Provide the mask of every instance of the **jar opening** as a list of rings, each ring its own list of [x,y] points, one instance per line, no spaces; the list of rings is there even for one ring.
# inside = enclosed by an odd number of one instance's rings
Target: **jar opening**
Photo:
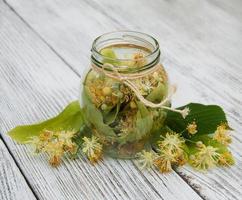
[[[92,58],[91,56],[92,61],[95,65],[100,66],[106,63],[112,64],[119,70],[123,71],[127,70],[130,71],[134,71],[146,69],[150,67],[159,62],[160,56],[160,52],[159,45],[156,39],[151,36],[147,34],[138,32],[130,31],[115,31],[117,32],[112,32],[104,34],[95,39],[92,46]]]

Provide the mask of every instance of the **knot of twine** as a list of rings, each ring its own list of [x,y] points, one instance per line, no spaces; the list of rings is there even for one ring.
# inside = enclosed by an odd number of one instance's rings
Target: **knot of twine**
[[[158,69],[164,67],[160,64],[158,64],[151,68],[139,72],[124,74],[119,73],[116,67],[111,64],[107,63],[104,63],[101,68],[92,63],[92,66],[93,70],[97,72],[102,73],[106,76],[110,78],[115,79],[121,82],[127,86],[134,92],[136,96],[145,106],[153,108],[160,108],[173,111],[173,112],[177,112],[181,114],[184,119],[187,115],[188,115],[190,110],[187,107],[182,110],[175,109],[164,105],[169,101],[176,91],[177,86],[173,85],[170,85],[168,89],[168,94],[166,98],[159,103],[154,103],[144,98],[140,92],[138,88],[132,81],[132,80],[148,76],[158,70]],[[122,66],[123,68],[127,68],[127,66]]]

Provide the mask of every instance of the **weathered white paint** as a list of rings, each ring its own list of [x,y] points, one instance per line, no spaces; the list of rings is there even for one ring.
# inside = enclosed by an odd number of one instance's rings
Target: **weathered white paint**
[[[25,199],[32,200],[36,199],[34,195],[28,186],[23,176],[19,170],[13,159],[9,153],[7,149],[1,139],[0,140],[0,199],[3,200],[21,200]]]
[[[45,156],[33,157],[25,146],[18,145],[11,140],[6,134],[7,130],[19,124],[24,124],[36,122],[47,118],[56,114],[69,102],[78,96],[78,92],[80,77],[75,74],[63,60],[58,57],[48,45],[41,40],[37,34],[33,31],[4,3],[0,2],[0,78],[1,93],[0,104],[0,121],[1,125],[0,130],[2,136],[9,148],[22,172],[28,180],[36,196],[40,199],[152,199],[201,199],[193,189],[178,175],[174,172],[167,175],[161,175],[154,171],[141,173],[131,161],[115,160],[107,158],[100,165],[92,166],[83,158],[73,161],[66,159],[62,165],[56,169],[52,168],[47,164]]]

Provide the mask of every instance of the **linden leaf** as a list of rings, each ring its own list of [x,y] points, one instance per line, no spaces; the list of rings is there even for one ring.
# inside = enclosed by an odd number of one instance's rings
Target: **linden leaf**
[[[137,119],[136,124],[137,133],[139,133],[139,139],[140,139],[145,135],[151,131],[153,124],[153,118],[150,112],[149,111],[142,103],[138,102],[137,101],[137,105],[139,110],[137,114],[138,115]]]
[[[104,116],[104,120],[105,124],[108,124],[109,125],[113,123],[117,117],[118,114],[120,109],[120,104],[119,102],[115,108],[110,111],[112,112],[110,112]]]
[[[158,103],[162,100],[164,99],[164,98],[167,94],[168,89],[166,84],[161,84],[153,90],[147,97],[146,99],[153,102]]]
[[[166,125],[174,131],[179,133],[184,131],[189,123],[195,121],[197,125],[197,133],[193,136],[189,136],[187,132],[185,131],[182,135],[187,138],[191,138],[198,135],[210,134],[214,133],[218,125],[222,123],[227,123],[227,120],[224,112],[222,108],[216,105],[206,105],[195,103],[191,103],[176,109],[179,109],[181,110],[187,107],[190,109],[190,113],[188,115],[185,119],[178,113],[170,111],[169,110],[167,114]]]
[[[9,136],[16,141],[20,143],[26,143],[30,138],[34,136],[38,136],[40,132],[44,129],[56,131],[54,130],[74,130],[78,131],[83,124],[84,123],[83,118],[83,114],[78,101],[73,101],[75,102],[70,103],[60,114],[53,118],[37,124],[30,125],[18,126],[8,132]]]
[[[119,143],[124,144],[128,142],[131,142],[139,140],[145,138],[143,137],[147,135],[145,134],[149,134],[152,128],[153,124],[153,119],[152,115],[149,111],[142,103],[138,102],[137,103],[138,110],[136,116],[136,121],[134,121],[135,126],[134,127],[134,128],[130,130],[130,132],[119,137],[118,140]]]
[[[110,48],[107,48],[103,49],[100,51],[101,55],[105,56],[105,57],[113,59],[117,59],[115,52]]]
[[[102,49],[100,52],[102,56],[103,55],[105,57],[102,62],[105,63],[113,64],[114,66],[119,64],[118,60],[117,62],[117,57],[114,51],[112,50],[114,49],[108,48],[104,48],[106,49]]]
[[[82,95],[83,95],[84,106],[85,105],[83,109],[85,119],[85,123],[93,126],[98,130],[98,132],[108,137],[110,139],[112,139],[117,136],[116,135],[111,127],[104,123],[103,117],[101,112],[96,108],[92,102],[91,102],[88,88],[85,85],[84,90]]]

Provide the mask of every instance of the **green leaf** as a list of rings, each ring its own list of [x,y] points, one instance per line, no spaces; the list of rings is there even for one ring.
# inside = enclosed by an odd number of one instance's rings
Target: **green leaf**
[[[30,125],[18,126],[8,132],[11,138],[20,143],[26,143],[30,138],[34,136],[38,136],[40,132],[44,129],[51,130],[74,130],[78,131],[83,124],[84,123],[83,118],[83,114],[78,101],[73,101],[75,102],[70,103],[60,114],[53,118],[43,122],[36,124]]]
[[[163,84],[161,84],[153,90],[147,97],[146,99],[153,102],[157,103],[161,102],[162,98],[163,100],[164,98],[167,94],[167,85]]]
[[[105,124],[109,124],[108,125],[112,124],[115,120],[119,112],[120,108],[120,103],[118,103],[114,110],[113,110],[105,115],[104,118],[104,119]]]
[[[153,119],[152,115],[149,111],[141,102],[137,102],[138,111],[137,112],[136,116],[135,127],[127,134],[123,135],[118,138],[118,142],[122,144],[124,144],[128,142],[131,142],[136,141],[142,139],[147,135],[150,134],[153,124]]]
[[[115,52],[110,48],[107,48],[103,49],[100,51],[101,55],[105,56],[105,57],[113,59],[117,59]]]
[[[117,57],[114,51],[112,51],[114,50],[110,48],[107,48],[103,49],[99,52],[105,57],[102,62],[105,63],[113,64],[114,65],[118,65],[119,63],[117,59]]]
[[[147,108],[145,107],[143,103],[139,102],[137,102],[137,106],[139,110],[137,114],[136,127],[136,132],[139,133],[137,139],[141,139],[143,136],[151,131],[153,124],[153,118],[151,114]]]
[[[88,88],[85,85],[84,87],[83,96],[84,108],[83,108],[85,120],[86,123],[95,127],[99,133],[100,134],[107,136],[109,139],[113,140],[116,135],[111,127],[110,127],[106,124],[104,122],[102,114],[95,106],[91,101],[90,98],[90,96]]]
[[[196,122],[197,126],[197,130],[198,132],[193,136],[189,137],[187,132],[185,131],[183,134],[184,137],[188,137],[191,138],[197,136],[197,135],[210,134],[214,133],[214,132],[219,124],[223,123],[227,123],[227,120],[224,112],[221,107],[220,107],[216,105],[204,105],[196,103],[191,103],[177,109],[183,109],[187,106],[190,110],[189,114],[184,120],[180,113],[169,111],[168,110],[166,122],[165,123],[174,131],[179,133],[185,130],[188,124],[194,121]]]
[[[166,119],[167,113],[166,111],[162,110],[157,110],[156,112],[158,113],[158,117],[154,117],[152,131],[151,129],[151,134],[153,134],[157,132],[158,130],[158,133],[163,126],[164,128],[164,123]]]

